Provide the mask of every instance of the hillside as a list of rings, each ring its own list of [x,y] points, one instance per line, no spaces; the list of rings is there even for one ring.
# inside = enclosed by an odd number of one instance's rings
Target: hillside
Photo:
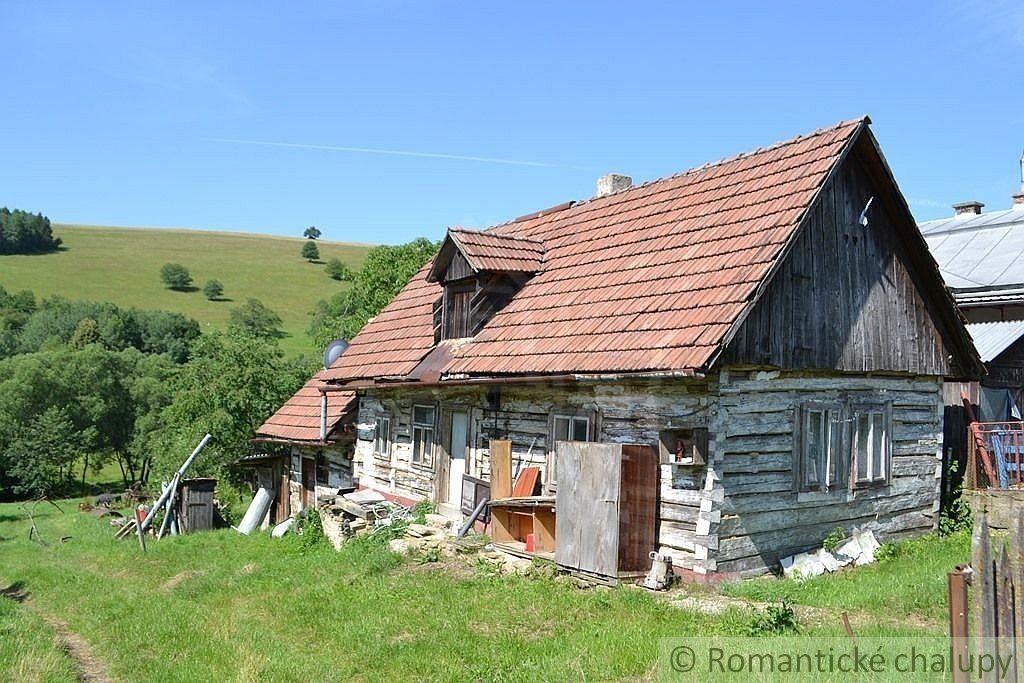
[[[58,294],[68,298],[110,301],[120,306],[177,311],[199,320],[204,330],[223,328],[231,308],[254,296],[282,317],[287,335],[281,346],[288,353],[319,353],[306,333],[315,301],[328,297],[348,285],[327,278],[322,264],[309,263],[298,256],[304,239],[251,234],[169,229],[123,228],[54,224],[54,234],[64,241],[60,252],[41,255],[0,256],[0,285],[10,291],[30,289],[39,297]],[[370,245],[317,241],[322,262],[335,256],[354,269],[360,266]],[[158,271],[165,262],[178,262],[189,268],[196,291],[176,292],[163,288]],[[208,302],[200,290],[208,279],[217,279],[225,285],[224,300]]]

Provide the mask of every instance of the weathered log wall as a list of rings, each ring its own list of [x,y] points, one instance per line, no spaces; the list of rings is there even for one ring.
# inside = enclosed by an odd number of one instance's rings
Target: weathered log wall
[[[717,410],[712,420],[712,469],[716,488],[722,488],[721,520],[712,530],[710,542],[716,550],[707,570],[746,575],[762,574],[775,566],[781,557],[815,547],[838,525],[849,531],[870,529],[883,540],[909,536],[932,529],[937,521],[941,467],[942,399],[941,379],[849,376],[814,376],[773,372],[723,371],[718,388]],[[808,401],[840,401],[846,399],[892,402],[892,476],[888,484],[864,489],[797,493],[793,481],[794,416],[799,405]]]
[[[370,390],[361,398],[356,461],[361,484],[408,498],[435,497],[435,469],[410,463],[412,405],[436,405],[439,423],[448,408],[468,411],[470,416],[468,473],[487,479],[490,439],[511,439],[514,462],[548,468],[550,414],[564,411],[593,416],[597,441],[657,444],[661,430],[705,426],[709,431],[709,461],[704,485],[697,490],[673,489],[673,464],[662,463],[660,475],[658,541],[660,550],[673,556],[676,565],[700,573],[722,572],[749,575],[767,572],[785,555],[814,547],[838,525],[851,530],[870,529],[884,539],[907,536],[933,528],[937,515],[942,427],[941,381],[937,378],[879,377],[732,370],[711,381],[601,382],[545,386],[503,386],[499,395],[485,387],[451,387],[440,390],[408,387]],[[852,492],[796,493],[793,482],[794,414],[803,402],[847,399],[892,402],[892,477],[888,485]],[[387,414],[392,420],[392,448],[388,457],[375,454],[371,435],[377,419]],[[442,424],[435,429],[435,463],[441,455]]]
[[[605,442],[657,444],[659,431],[667,428],[707,426],[709,399],[706,383],[675,381],[656,383],[606,382],[540,386],[503,386],[499,395],[485,387],[449,387],[443,391],[406,387],[396,389],[367,391],[360,399],[359,434],[356,457],[360,484],[408,498],[434,497],[435,469],[411,463],[411,418],[413,405],[438,405],[438,421],[442,420],[442,409],[468,410],[470,418],[467,473],[489,479],[489,440],[506,438],[512,442],[514,466],[527,465],[542,467],[545,484],[554,446],[550,441],[550,416],[555,412],[590,416],[596,440]],[[702,512],[702,491],[680,491],[671,488],[671,465],[661,465],[659,539],[661,551],[673,555],[678,566],[694,568],[700,518],[711,514],[710,500],[703,504],[707,509]],[[379,416],[392,417],[392,447],[388,458],[374,453],[374,443],[369,437]],[[442,424],[437,424],[435,458],[441,457]]]

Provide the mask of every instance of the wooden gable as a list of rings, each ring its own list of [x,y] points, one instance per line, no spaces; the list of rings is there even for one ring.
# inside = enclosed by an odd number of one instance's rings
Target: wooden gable
[[[823,369],[856,372],[903,372],[936,376],[977,375],[977,358],[947,291],[869,131],[863,132],[812,203],[788,253],[727,346],[722,360],[726,363],[801,369]],[[866,228],[860,222],[861,213],[872,197]]]

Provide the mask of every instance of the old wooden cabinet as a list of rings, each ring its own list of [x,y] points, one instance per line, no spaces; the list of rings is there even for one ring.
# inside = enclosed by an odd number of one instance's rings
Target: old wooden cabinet
[[[556,449],[557,478],[555,563],[567,569],[613,578],[643,573],[650,568],[649,552],[655,550],[658,482],[658,455],[654,448],[644,445],[576,442],[558,442]]]

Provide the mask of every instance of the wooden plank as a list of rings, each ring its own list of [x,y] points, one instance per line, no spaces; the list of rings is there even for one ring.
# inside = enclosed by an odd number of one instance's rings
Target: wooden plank
[[[619,535],[618,517],[621,480],[621,444],[580,443],[581,477],[583,488],[580,492],[581,517],[577,518],[577,524],[581,527],[580,570],[604,576],[613,577],[617,575]]]
[[[494,499],[512,496],[512,442],[507,440],[491,440],[490,445],[491,479],[491,494]]]
[[[513,487],[512,492],[512,497],[519,497],[532,496],[536,491],[539,482],[540,474],[540,467],[524,467],[521,471]]]
[[[569,568],[578,568],[580,564],[582,526],[581,521],[581,460],[578,444],[574,442],[559,442],[556,451],[557,464],[556,469],[560,480],[556,495],[556,542],[555,555],[557,564]]]
[[[539,553],[550,553],[555,551],[557,535],[556,530],[556,513],[550,508],[537,508],[534,512],[533,532],[535,536],[535,550]]]

